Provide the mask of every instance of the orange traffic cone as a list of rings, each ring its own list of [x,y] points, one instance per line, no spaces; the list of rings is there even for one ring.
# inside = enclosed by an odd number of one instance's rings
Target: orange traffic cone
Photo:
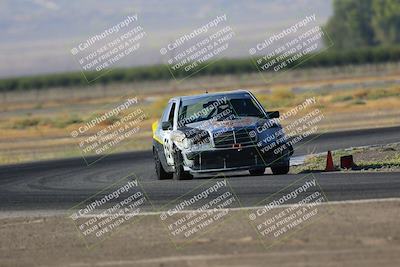
[[[326,166],[325,171],[334,171],[335,169],[333,162],[332,154],[331,151],[328,151],[327,155]]]

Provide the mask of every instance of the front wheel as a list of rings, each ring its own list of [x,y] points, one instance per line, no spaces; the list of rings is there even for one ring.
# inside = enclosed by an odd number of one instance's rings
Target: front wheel
[[[174,174],[165,171],[159,158],[158,154],[156,150],[153,150],[154,159],[155,163],[155,169],[157,177],[159,180],[172,179],[173,175]]]
[[[184,171],[183,164],[183,157],[180,151],[176,151],[174,154],[174,159],[175,171],[173,175],[175,180],[188,180],[193,179],[193,175],[186,171]]]
[[[274,175],[279,175],[286,174],[288,173],[290,168],[290,164],[288,160],[286,163],[281,165],[271,166],[271,170]]]

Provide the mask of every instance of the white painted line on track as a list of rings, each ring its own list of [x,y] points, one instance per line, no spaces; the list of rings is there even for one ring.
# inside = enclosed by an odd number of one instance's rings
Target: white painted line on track
[[[68,210],[38,210],[34,211],[30,210],[25,211],[21,210],[22,211],[0,211],[0,219],[10,218],[25,217],[40,217],[61,216],[70,215],[67,214]],[[370,203],[391,202],[400,202],[400,198],[378,198],[376,199],[355,200],[335,201],[329,201],[320,203],[317,205],[332,205],[355,204],[366,204]],[[236,211],[251,210],[256,210],[262,208],[262,206],[256,206],[252,207],[243,207],[224,209],[220,210]],[[165,211],[145,211],[138,214],[135,216],[150,216],[159,215]],[[282,208],[294,206],[296,204],[286,204],[284,205],[280,205]],[[188,210],[179,212],[184,213],[196,212],[196,210]],[[84,215],[80,217],[94,217],[97,215]],[[99,217],[105,217],[104,216],[96,216]],[[129,214],[124,215],[130,215]]]
[[[373,199],[357,200],[335,201],[329,201],[316,204],[317,205],[332,205],[355,204],[366,204],[370,203],[389,202],[400,202],[400,198],[385,198],[381,199]],[[251,210],[255,210],[265,208],[264,206],[256,206],[252,207],[242,207],[222,209],[218,209],[218,211],[236,211]],[[165,210],[161,211],[156,211],[140,212],[134,216],[149,216],[160,215],[168,211]],[[182,214],[198,212],[204,212],[208,210],[197,211],[199,210],[181,210],[183,211],[174,212],[174,214]],[[277,206],[277,208],[284,208],[293,207],[298,204],[285,204]],[[82,218],[88,217],[97,217],[102,218],[110,215],[81,215]],[[120,216],[132,215],[130,213],[126,213]]]

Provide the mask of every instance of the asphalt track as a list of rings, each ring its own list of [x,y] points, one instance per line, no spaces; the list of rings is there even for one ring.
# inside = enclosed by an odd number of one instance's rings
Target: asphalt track
[[[37,162],[16,165],[0,166],[0,211],[67,210],[124,177],[136,177],[140,182],[152,203],[155,210],[163,209],[167,203],[187,193],[192,189],[207,182],[211,176],[203,177],[188,181],[176,181],[172,180],[160,181],[156,180],[154,172],[153,161],[150,151],[143,151],[110,155],[89,166],[80,158]],[[400,173],[394,172],[362,172],[346,173],[334,172],[332,173],[313,173],[328,200],[332,201],[400,197]],[[295,155],[304,155],[342,148],[400,142],[400,127],[373,129],[326,133],[321,135],[310,136],[302,143],[295,146]],[[239,199],[242,206],[252,206],[259,205],[260,201],[281,190],[291,183],[307,175],[302,174],[251,176],[245,172],[225,173],[233,190]],[[288,190],[283,190],[278,194],[283,194]]]

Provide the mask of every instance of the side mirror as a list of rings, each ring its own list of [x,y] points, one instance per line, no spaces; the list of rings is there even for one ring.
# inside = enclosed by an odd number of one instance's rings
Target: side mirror
[[[162,123],[162,130],[170,130],[172,129],[172,125],[171,122],[167,121],[163,122]]]
[[[280,116],[280,115],[279,111],[270,111],[272,112],[267,112],[267,115],[269,119],[273,119],[281,117]]]

